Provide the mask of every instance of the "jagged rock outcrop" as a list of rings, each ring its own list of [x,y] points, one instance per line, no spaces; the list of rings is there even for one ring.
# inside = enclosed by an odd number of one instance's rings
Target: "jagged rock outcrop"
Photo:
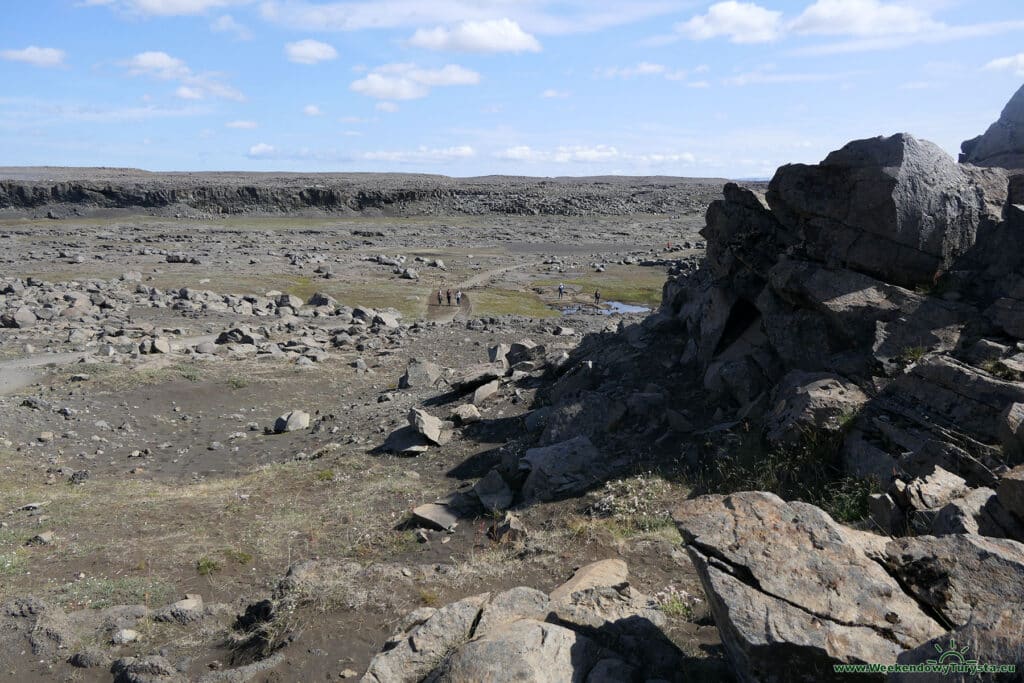
[[[682,654],[660,631],[667,621],[652,601],[622,581],[606,586],[605,582],[622,578],[621,572],[608,570],[598,566],[583,567],[571,581],[549,594],[526,587],[468,597],[438,609],[422,607],[408,615],[393,638],[371,662],[363,683],[394,683],[426,681],[430,683],[464,683],[518,681],[594,683],[635,680],[676,680]]]
[[[1024,88],[987,134],[965,148],[965,160],[993,168],[958,165],[933,144],[904,135],[851,142],[816,165],[783,166],[772,180],[764,202],[753,192],[729,185],[707,213],[707,268],[678,275],[664,287],[661,330],[679,324],[687,346],[678,361],[691,368],[717,406],[721,427],[758,425],[767,447],[782,447],[809,432],[814,443],[836,444],[845,473],[880,483],[885,488],[870,499],[872,525],[894,539],[839,525],[818,508],[760,491],[702,497],[681,504],[674,516],[702,582],[735,672],[742,681],[837,680],[834,663],[926,663],[953,640],[969,645],[971,658],[995,664],[1020,661],[1019,605],[1024,603],[1021,574],[1024,563],[1024,498],[1020,463],[1024,460],[1024,263],[1018,243],[1024,224],[1024,176],[1006,171],[1020,161]]]
[[[704,588],[733,668],[741,681],[837,680],[833,663],[894,663],[899,654],[945,631],[876,560],[885,553],[885,538],[840,526],[818,508],[799,502],[787,503],[771,493],[751,492],[722,496],[705,496],[682,503],[673,515]]]
[[[998,120],[982,135],[962,143],[961,147],[960,162],[980,166],[995,166],[1016,169],[1024,169],[1024,86],[1022,86],[1003,109]]]
[[[904,134],[855,141],[828,155],[820,165],[785,165],[777,171],[770,184],[766,199],[778,221],[794,234],[800,248],[815,260],[849,267],[897,284],[910,286],[929,283],[957,257],[974,244],[976,233],[984,221],[997,222],[1006,196],[1006,177],[999,171],[982,171],[959,166],[938,145]]]
[[[464,179],[425,175],[349,174],[308,174],[152,173],[130,169],[0,169],[0,208],[46,215],[48,207],[58,207],[50,215],[108,209],[137,209],[173,214],[314,213],[408,216],[417,215],[473,215],[502,214],[517,215],[674,214],[698,211],[706,202],[691,200],[695,189],[709,198],[722,184],[711,179],[668,179],[639,191],[628,182],[613,182],[600,178],[536,179],[498,176]],[[683,184],[689,192],[679,192]]]

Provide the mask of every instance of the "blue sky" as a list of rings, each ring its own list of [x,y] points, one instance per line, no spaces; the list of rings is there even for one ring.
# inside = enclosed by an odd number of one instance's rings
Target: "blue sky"
[[[1019,0],[757,0],[750,2],[559,0],[11,0],[0,28],[0,165],[128,166],[156,170],[403,171],[463,176],[488,174],[563,175],[609,174],[767,177],[783,162],[815,162],[850,139],[907,131],[956,152],[961,140],[983,132],[1024,79],[1024,9]]]

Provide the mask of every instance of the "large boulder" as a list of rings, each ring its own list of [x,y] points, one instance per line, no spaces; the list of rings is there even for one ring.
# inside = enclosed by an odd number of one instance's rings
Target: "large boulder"
[[[408,415],[408,420],[411,427],[430,442],[437,445],[445,445],[451,438],[450,424],[430,414],[424,410],[417,408],[412,408]]]
[[[529,449],[519,461],[519,469],[528,473],[521,489],[524,501],[547,501],[581,493],[598,481],[598,469],[600,453],[586,436],[579,436],[566,441],[545,447]]]
[[[427,679],[431,683],[463,683],[529,681],[536,683],[587,683],[589,673],[601,658],[601,648],[591,639],[565,627],[531,619],[521,619],[464,645],[446,659],[435,673]]]
[[[660,632],[667,620],[655,602],[619,580],[627,572],[623,566],[622,571],[603,574],[604,579],[591,572],[589,586],[555,596],[525,586],[469,597],[439,609],[420,608],[408,615],[395,634],[372,661],[362,683],[461,683],[529,681],[544,682],[613,683],[636,680],[677,680],[683,654]]]
[[[399,380],[399,388],[406,389],[416,389],[435,388],[442,382],[444,371],[436,364],[430,361],[414,358],[409,361],[406,372]]]
[[[1024,169],[1024,85],[1014,95],[1003,109],[997,121],[991,125],[983,135],[964,142],[961,146],[960,162],[982,166],[994,166],[1013,169]]]
[[[891,136],[854,141],[832,153],[819,165],[792,164],[781,167],[773,177],[766,198],[777,220],[799,240],[801,249],[817,261],[840,264],[900,285],[931,284],[951,260],[972,246],[982,221],[998,222],[1006,196],[1006,174],[961,168],[939,146],[904,133]]]
[[[883,555],[886,539],[839,525],[820,509],[805,503],[784,501],[770,492],[745,492],[728,496],[708,495],[684,502],[673,514],[705,591],[729,659],[740,681],[816,681],[840,679],[833,669],[834,664],[872,663],[893,664],[901,652],[940,634],[945,630],[905,593],[898,582],[874,559]]]
[[[1024,605],[1024,544],[1011,540],[964,534],[937,537],[923,536],[896,539],[886,544],[884,562],[889,572],[899,579],[901,586],[919,603],[936,613],[953,626],[962,626],[973,620],[983,622],[998,615],[1008,605]]]
[[[775,402],[769,415],[767,438],[774,443],[794,443],[809,432],[841,432],[869,399],[856,385],[838,376],[826,373],[811,373],[795,370],[783,377],[775,391]]]

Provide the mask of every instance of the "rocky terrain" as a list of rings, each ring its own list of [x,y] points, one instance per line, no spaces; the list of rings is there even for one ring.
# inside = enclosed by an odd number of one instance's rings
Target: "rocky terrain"
[[[1024,227],[1024,170],[1019,169],[1022,87],[985,137],[965,143],[962,163],[909,134],[853,141],[815,165],[783,165],[767,186],[724,184],[698,225],[680,207],[703,200],[703,185],[662,179],[618,181],[563,216],[561,209],[590,180],[543,191],[537,181],[502,181],[478,203],[451,205],[484,181],[459,181],[428,210],[415,192],[388,211],[278,222],[273,217],[211,218],[213,189],[196,193],[181,218],[102,216],[51,221],[81,203],[33,170],[11,181],[21,216],[3,226],[5,277],[0,281],[3,491],[10,508],[0,532],[0,669],[13,680],[218,681],[324,680],[403,681],[619,681],[1024,680],[1024,270],[1017,236]],[[624,199],[648,182],[675,198],[634,206]],[[274,211],[255,198],[243,209],[227,200],[224,213]],[[93,196],[82,208],[121,206]],[[447,289],[465,293],[458,306],[447,303]],[[115,189],[120,198],[151,192]]]
[[[662,177],[635,178],[607,177],[541,179],[503,176],[455,178],[417,174],[308,174],[153,173],[128,169],[0,168],[0,212],[33,214],[54,217],[90,215],[105,211],[142,209],[162,215],[186,216],[265,213],[295,215],[381,215],[388,216],[485,215],[495,214],[577,216],[596,215],[674,214],[699,212],[722,185],[723,180]]]

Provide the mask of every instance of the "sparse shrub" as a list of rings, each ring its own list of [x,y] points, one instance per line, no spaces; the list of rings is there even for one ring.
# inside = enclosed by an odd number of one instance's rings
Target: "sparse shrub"
[[[668,505],[674,498],[671,487],[665,480],[650,473],[641,473],[633,477],[607,482],[596,500],[586,510],[589,516],[609,520],[607,526],[612,533],[618,536],[628,537],[640,533],[656,532],[674,526]]]
[[[441,602],[439,593],[434,589],[422,587],[418,591],[418,597],[421,604],[427,607],[437,607]]]
[[[246,565],[251,564],[253,560],[252,554],[241,550],[233,549],[228,548],[223,552],[227,560],[237,563],[235,564]]]
[[[220,571],[221,571],[222,567],[220,563],[213,559],[208,557],[203,557],[196,561],[196,568],[199,575],[208,576]]]
[[[1009,381],[1017,381],[1020,379],[1018,373],[1014,371],[999,360],[987,360],[980,365],[981,369],[993,376],[997,378]]]
[[[692,621],[695,615],[693,605],[702,602],[700,598],[693,596],[683,589],[671,585],[663,590],[656,593],[653,598],[660,610],[670,618]]]
[[[232,376],[227,380],[227,384],[230,388],[238,390],[239,389],[245,388],[250,385],[246,378],[239,376]]]
[[[315,479],[320,482],[334,481],[335,474],[332,469],[325,469],[317,472],[315,476]]]
[[[924,347],[918,346],[917,346],[903,348],[898,358],[899,362],[904,365],[909,365],[920,360],[929,351]]]
[[[190,367],[183,367],[179,369],[179,373],[182,378],[192,382],[200,381],[201,375],[200,371],[196,368],[188,366]]]
[[[743,445],[729,454],[718,457],[702,472],[700,487],[708,492],[725,493],[754,490],[772,492],[786,500],[797,500],[816,505],[840,522],[853,522],[867,518],[869,494],[882,490],[878,480],[852,477],[846,474],[841,460],[840,449],[847,432],[855,419],[854,415],[840,419],[841,429],[834,431],[815,429],[805,429],[797,443],[790,446],[765,449],[750,441],[758,437],[750,435]]]

